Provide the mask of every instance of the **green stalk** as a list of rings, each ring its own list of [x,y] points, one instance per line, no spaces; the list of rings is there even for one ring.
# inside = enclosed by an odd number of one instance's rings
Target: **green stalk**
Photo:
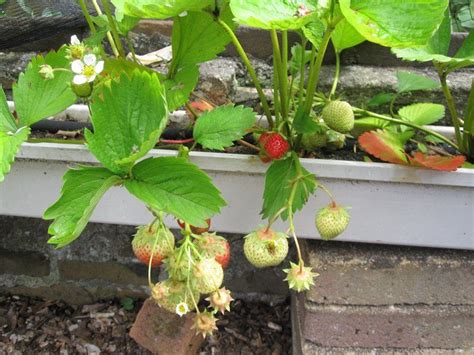
[[[366,117],[368,116],[384,120],[388,122],[406,126],[410,127],[423,132],[427,134],[435,137],[454,148],[454,149],[459,150],[459,146],[444,136],[414,123],[394,118],[379,114],[366,110],[354,107],[353,108],[353,112],[364,115]]]
[[[308,41],[303,35],[302,37],[302,44],[301,42],[302,48],[301,58],[300,69],[300,73],[299,94],[299,103],[300,105],[303,100],[303,95],[305,80],[305,54],[306,46]]]
[[[115,56],[118,57],[119,57],[120,54],[119,53],[117,47],[111,34],[109,30],[107,33],[107,37]],[[92,0],[92,2],[96,11],[98,15],[103,15],[103,13],[99,5],[98,4],[97,0]]]
[[[285,97],[285,105],[284,105],[286,112],[286,119],[288,119],[289,111],[289,100],[290,98],[288,86],[288,31],[282,31],[282,68],[281,79],[284,85],[282,91]],[[282,99],[283,101],[283,96]]]
[[[278,70],[277,72],[276,67],[277,56],[275,55],[275,51],[272,52],[274,52],[273,57],[273,87],[274,107],[275,121],[276,127],[278,127],[280,122],[281,114],[280,98],[279,97],[280,93],[279,76]]]
[[[336,65],[334,79],[333,83],[329,97],[329,99],[332,99],[334,96],[336,92],[340,76],[340,51],[339,53],[336,49],[335,51]]]
[[[272,30],[270,31],[273,48],[275,68],[274,69],[277,73],[279,84],[280,98],[281,114],[283,120],[287,120],[288,116],[287,106],[286,101],[288,87],[287,86],[287,81],[284,77],[284,72],[282,61],[282,56],[279,43],[278,36],[276,30]]]
[[[314,64],[313,71],[310,76],[307,89],[305,106],[304,109],[304,113],[308,115],[310,114],[312,107],[313,99],[319,80],[320,72],[325,54],[330,40],[333,29],[333,27],[328,27],[324,35],[319,49],[317,55],[316,60]]]
[[[460,130],[461,124],[455,105],[452,95],[447,83],[447,74],[442,71],[439,67],[437,67],[443,92],[447,103],[448,109],[451,115],[453,125],[455,129],[456,140],[458,144],[462,145],[462,139]]]
[[[258,93],[261,103],[271,129],[274,125],[273,119],[268,102],[267,101],[261,85],[259,80],[253,67],[246,53],[237,37],[231,28],[223,21],[218,18],[216,20],[218,24],[220,24],[229,35],[237,51],[244,63],[253,81]]]
[[[117,28],[114,17],[112,15],[109,4],[108,5],[108,0],[102,0],[102,4],[108,20],[109,24],[111,28],[112,35],[116,45],[119,53],[122,58],[125,58],[125,53]]]
[[[474,162],[474,79],[472,82],[470,94],[468,100],[467,107],[465,112],[464,123],[463,138],[464,142],[464,152],[468,157],[469,161]]]
[[[85,18],[88,25],[90,29],[91,33],[96,33],[96,29],[91,16],[90,15],[84,0],[79,0],[79,2],[80,6]]]

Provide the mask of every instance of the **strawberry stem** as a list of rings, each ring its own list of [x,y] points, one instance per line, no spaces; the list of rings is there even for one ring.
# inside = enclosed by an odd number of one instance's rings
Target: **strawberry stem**
[[[331,206],[336,208],[337,204],[335,200],[333,195],[327,187],[320,183],[318,183],[318,187],[322,189],[329,197],[331,200]]]

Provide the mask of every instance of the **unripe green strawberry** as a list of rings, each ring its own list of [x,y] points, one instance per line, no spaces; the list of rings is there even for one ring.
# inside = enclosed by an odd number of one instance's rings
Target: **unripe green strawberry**
[[[327,133],[323,132],[321,133],[317,133],[303,134],[301,143],[303,148],[307,151],[312,151],[318,148],[325,147],[327,143],[328,139],[326,134]]]
[[[328,138],[327,141],[327,148],[329,149],[336,150],[341,149],[345,146],[346,138],[345,134],[340,133],[333,130],[328,130],[326,133]]]
[[[178,304],[183,303],[187,304],[189,310],[193,310],[195,308],[195,304],[193,301],[193,296],[196,303],[198,303],[200,295],[197,290],[188,288],[186,282],[171,280],[173,279],[168,279],[158,283],[152,288],[152,297],[158,305],[171,312],[176,313],[176,308]]]
[[[93,84],[88,82],[86,83],[78,85],[76,84],[71,84],[72,91],[80,98],[88,98],[92,94],[93,88]]]
[[[287,235],[283,233],[273,231],[273,230],[265,228],[261,228],[250,234],[245,237],[244,248],[244,252],[247,259],[251,264],[258,268],[274,266],[278,265],[284,260],[288,253],[288,244]]]
[[[339,206],[335,203],[332,203],[319,211],[316,217],[316,226],[323,240],[330,240],[335,238],[341,234],[347,227],[350,219],[350,215],[344,207]]]
[[[222,266],[213,258],[207,258],[199,261],[195,266],[194,272],[194,276],[196,280],[196,287],[199,292],[203,294],[207,294],[219,289],[223,282],[224,274]]]
[[[148,266],[151,257],[151,266],[155,267],[160,265],[162,261],[172,253],[174,249],[175,241],[174,236],[169,229],[162,225],[162,224],[158,222],[153,224],[139,227],[137,232],[132,241],[132,248],[137,258],[142,262]],[[153,248],[155,245],[156,240],[156,246],[154,251]]]
[[[352,108],[350,104],[344,101],[332,101],[325,106],[322,112],[322,116],[325,123],[332,129],[338,132],[343,133],[347,133],[353,129],[354,125],[354,114]]]

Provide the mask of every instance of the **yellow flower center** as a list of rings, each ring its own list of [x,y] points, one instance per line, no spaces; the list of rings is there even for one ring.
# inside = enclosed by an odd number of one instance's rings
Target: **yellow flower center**
[[[84,68],[83,73],[86,77],[90,77],[94,75],[95,75],[95,68],[92,66],[87,66],[87,64]]]

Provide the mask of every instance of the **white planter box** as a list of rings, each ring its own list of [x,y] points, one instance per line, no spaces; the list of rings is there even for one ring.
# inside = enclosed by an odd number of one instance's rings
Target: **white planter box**
[[[468,249],[474,249],[474,170],[461,169],[452,173],[439,172],[380,163],[350,162],[308,159],[303,159],[303,165],[331,189],[340,203],[351,207],[352,220],[348,229],[338,240],[347,241]],[[0,186],[0,214],[16,216],[41,217],[44,210],[58,198],[62,183],[61,179],[68,167],[77,164],[97,163],[84,146],[64,144],[34,144],[24,143],[11,172]],[[212,221],[213,229],[223,232],[241,233],[246,234],[262,222],[258,214],[261,207],[266,166],[253,156],[196,152],[191,155],[192,161],[206,171],[221,190],[229,205]],[[152,218],[146,208],[123,188],[113,188],[105,196],[91,218],[92,222],[136,225],[149,222]],[[328,198],[321,191],[317,198],[312,198],[304,210],[296,216],[297,233],[304,238],[319,238],[314,223],[315,211],[328,203]],[[151,156],[166,156],[175,155],[173,151],[153,150]],[[169,222],[176,225],[170,217]]]

